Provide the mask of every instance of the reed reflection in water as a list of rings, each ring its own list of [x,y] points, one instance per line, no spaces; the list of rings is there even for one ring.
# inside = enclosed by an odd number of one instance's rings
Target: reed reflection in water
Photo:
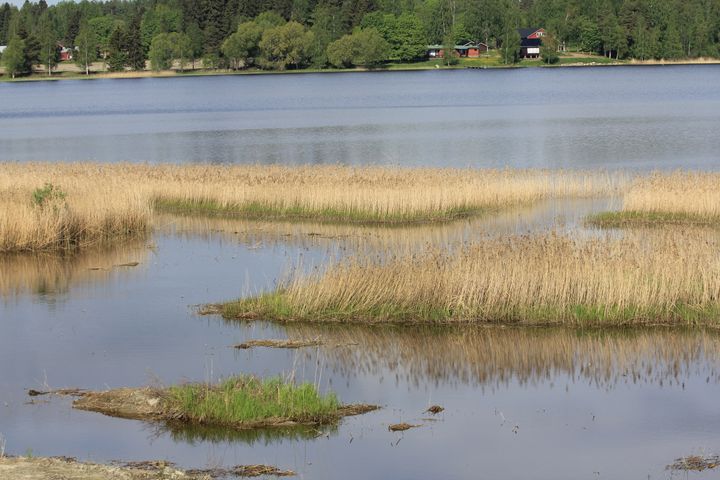
[[[0,298],[7,300],[22,294],[33,294],[48,297],[56,297],[68,293],[74,287],[105,281],[117,274],[127,274],[143,268],[151,251],[146,240],[135,240],[109,247],[92,248],[69,254],[63,255],[48,253],[21,253],[0,255]],[[131,267],[134,263],[139,263],[135,267]]]
[[[555,328],[449,327],[440,328],[377,326],[288,324],[285,328],[290,339],[306,339],[321,338],[325,345],[321,350],[326,365],[333,373],[349,377],[360,374],[381,377],[394,376],[396,380],[417,387],[422,384],[436,385],[476,384],[493,389],[507,388],[510,384],[531,385],[557,382],[563,376],[569,384],[584,383],[605,390],[624,384],[649,384],[659,386],[680,386],[691,377],[699,377],[716,384],[720,378],[720,331],[699,329],[624,329],[584,330]]]

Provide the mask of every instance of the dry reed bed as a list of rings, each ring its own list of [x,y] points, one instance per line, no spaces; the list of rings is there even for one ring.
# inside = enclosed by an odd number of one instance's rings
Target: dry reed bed
[[[66,165],[60,164],[7,164],[0,164],[0,252],[23,251],[49,251],[66,250],[144,234],[151,225],[152,210],[146,195],[97,165],[81,164]],[[49,183],[59,188],[64,198],[50,196],[43,205],[33,204],[33,192]]]
[[[720,173],[694,172],[676,172],[672,173],[657,173],[636,179],[632,182],[624,196],[621,211],[605,213],[591,218],[591,222],[603,226],[624,226],[666,224],[717,224],[720,220]]]
[[[625,175],[594,172],[558,172],[542,170],[493,170],[320,166],[291,167],[273,166],[198,166],[74,163],[69,164],[21,163],[2,163],[0,167],[0,252],[68,249],[144,232],[153,224],[153,207],[171,211],[229,215],[270,220],[297,219],[358,223],[397,223],[441,221],[521,203],[530,203],[547,198],[605,196],[618,193],[625,183]],[[57,187],[66,195],[61,199],[54,199],[41,206],[33,205],[32,192],[48,183]]]
[[[486,322],[583,325],[596,324],[699,324],[717,325],[720,312],[720,240],[695,231],[664,230],[651,235],[640,231],[622,236],[580,237],[552,234],[492,238],[467,245],[454,252],[431,248],[422,253],[395,256],[391,253],[374,258],[362,257],[352,258],[308,275],[297,274],[275,292],[210,308],[230,318],[264,318],[288,321],[405,322],[438,323]]]

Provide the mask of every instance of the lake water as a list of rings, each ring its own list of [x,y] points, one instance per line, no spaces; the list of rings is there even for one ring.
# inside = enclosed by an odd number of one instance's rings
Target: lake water
[[[385,164],[446,166],[669,169],[677,168],[716,169],[720,162],[720,89],[720,66],[699,66],[437,71],[206,77],[202,78],[0,83],[0,160],[179,162],[359,164]]]
[[[440,226],[391,228],[169,217],[155,223],[163,226],[146,239],[67,257],[40,255],[0,255],[0,432],[9,454],[64,455],[93,461],[166,459],[191,468],[263,463],[296,470],[300,478],[495,479],[658,479],[686,477],[665,468],[679,456],[720,453],[720,333],[700,330],[629,330],[593,331],[497,328],[473,329],[365,328],[230,322],[196,313],[196,306],[270,290],[295,265],[311,268],[348,254],[419,248],[430,243],[450,248],[482,237],[556,230],[601,235],[582,226],[585,215],[614,207],[613,201],[601,200],[552,201]],[[720,142],[720,96],[715,89],[720,67],[671,67],[265,76],[0,84],[0,160],[70,160],[176,162],[315,163],[658,169],[679,168],[716,169]],[[69,398],[27,397],[26,389],[74,387],[95,389],[210,380],[241,373],[294,376],[336,391],[342,401],[375,403],[384,408],[321,431],[235,433],[221,430],[168,430],[144,423],[71,410]],[[330,345],[294,351],[263,349],[237,351],[231,345],[261,338],[311,338],[324,337]],[[403,433],[389,433],[387,425],[403,421],[421,426]],[[434,403],[447,409],[435,417],[423,412]],[[690,478],[717,478],[717,473],[706,471]],[[137,268],[118,266],[139,261]]]

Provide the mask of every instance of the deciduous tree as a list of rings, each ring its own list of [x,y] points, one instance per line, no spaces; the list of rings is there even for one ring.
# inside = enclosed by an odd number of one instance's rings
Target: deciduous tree
[[[292,21],[282,26],[271,28],[265,31],[260,42],[259,46],[261,54],[261,65],[265,68],[274,68],[282,70],[289,68],[287,67],[297,68],[305,64],[309,59],[309,55],[313,43],[314,37],[313,33],[307,30],[299,23]]]
[[[23,40],[19,36],[15,35],[11,37],[11,38],[2,56],[2,61],[6,71],[14,79],[19,74],[24,72],[25,64],[25,45]]]
[[[83,24],[74,40],[76,48],[75,61],[77,65],[85,71],[86,75],[89,75],[91,64],[97,59],[98,47],[98,41],[94,30],[87,24]]]

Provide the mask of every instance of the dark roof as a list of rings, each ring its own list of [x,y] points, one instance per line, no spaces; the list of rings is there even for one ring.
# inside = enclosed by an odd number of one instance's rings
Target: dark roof
[[[539,28],[521,28],[517,30],[522,39],[527,39],[526,38],[541,29]]]
[[[521,41],[521,47],[539,47],[543,44],[542,43],[541,39],[533,39],[523,38]]]

